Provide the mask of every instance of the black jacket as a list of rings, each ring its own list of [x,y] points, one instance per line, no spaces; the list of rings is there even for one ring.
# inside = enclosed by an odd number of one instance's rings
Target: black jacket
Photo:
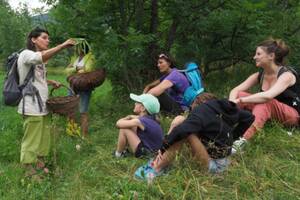
[[[254,116],[249,112],[238,108],[235,103],[231,102],[226,99],[220,100],[211,100],[201,104],[192,110],[185,121],[181,124],[173,129],[171,133],[166,137],[163,146],[161,150],[163,151],[173,144],[181,140],[187,138],[191,134],[196,134],[201,140],[206,147],[208,152],[212,158],[220,158],[225,157],[231,153],[231,148],[233,141],[237,139],[244,134],[244,133],[250,126],[254,120]]]

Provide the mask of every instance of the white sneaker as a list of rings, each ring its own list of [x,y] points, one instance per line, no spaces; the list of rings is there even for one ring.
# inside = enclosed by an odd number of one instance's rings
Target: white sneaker
[[[246,145],[247,141],[245,138],[242,137],[237,140],[233,142],[231,154],[235,154],[238,152],[236,151],[241,151],[244,147]]]

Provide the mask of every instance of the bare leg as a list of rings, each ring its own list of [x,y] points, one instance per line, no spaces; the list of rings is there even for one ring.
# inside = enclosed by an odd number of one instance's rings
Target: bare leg
[[[167,134],[169,134],[174,128],[182,123],[182,122],[187,118],[181,115],[179,115],[175,117],[171,123],[170,127]]]
[[[182,140],[184,141],[180,141],[172,145],[167,151],[162,154],[159,152],[158,156],[154,159],[153,164],[153,168],[158,172],[162,169],[169,165],[173,160],[175,157],[175,156],[180,150],[182,146],[182,144],[187,140]]]
[[[128,143],[133,152],[135,152],[138,145],[141,142],[137,135],[135,130],[133,129],[120,129],[119,134],[118,142],[117,147],[117,151],[120,152],[124,151],[125,148]]]
[[[191,134],[187,139],[187,140],[191,147],[192,151],[192,153],[194,157],[199,163],[199,164],[203,166],[204,165],[207,169],[210,159],[211,159],[207,152],[206,148],[205,147],[198,137],[194,134]]]

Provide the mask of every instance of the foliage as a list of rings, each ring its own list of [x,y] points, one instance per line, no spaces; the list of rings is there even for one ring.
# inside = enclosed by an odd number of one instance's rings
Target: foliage
[[[198,1],[170,0],[161,1],[155,0],[138,0],[134,1],[126,0],[122,1],[116,0],[109,1],[103,0],[72,1],[60,0],[43,0],[53,7],[47,16],[41,16],[44,20],[40,22],[33,19],[34,23],[46,27],[50,32],[52,44],[58,44],[71,37],[73,38],[84,37],[92,46],[98,65],[108,69],[108,75],[116,88],[141,91],[144,85],[159,76],[156,66],[156,56],[163,51],[170,52],[177,61],[177,65],[180,69],[186,61],[196,61],[201,67],[204,75],[243,63],[251,63],[256,44],[269,37],[282,38],[291,47],[290,64],[299,66],[300,28],[300,2],[295,0],[276,1],[268,0],[264,1],[244,0],[216,0],[212,1],[202,0]],[[14,49],[20,47],[29,26],[30,21],[25,7],[21,12],[13,12],[3,0],[1,4],[1,17],[8,20],[1,20],[0,27],[0,54],[5,56]],[[71,51],[65,51],[54,58],[49,64],[56,67],[67,65]],[[12,29],[5,29],[9,24],[13,24]],[[13,17],[7,17],[11,13]]]
[[[120,85],[129,89],[141,89],[146,83],[158,76],[156,68],[156,55],[162,51],[171,52],[176,59],[179,69],[185,62],[193,60],[199,63],[205,75],[213,71],[218,71],[239,63],[250,63],[257,43],[270,36],[283,39],[291,46],[292,52],[290,60],[293,65],[299,65],[299,26],[300,18],[299,14],[300,6],[298,1],[274,1],[232,0],[226,1],[222,0],[208,1],[204,0],[198,1],[169,0],[163,1],[154,0],[120,1],[91,0],[85,1],[46,1],[50,4],[55,5],[50,14],[54,22],[48,26],[54,34],[56,39],[79,35],[84,36],[92,43],[99,65],[108,68],[110,78],[116,86]]]
[[[29,16],[29,14],[26,7],[23,7],[20,11],[16,12],[11,9],[6,1],[1,0],[0,3],[0,19],[1,17],[0,26],[0,60],[5,58],[10,54],[13,52],[17,51],[25,46],[25,42],[26,34],[30,31],[31,27],[31,20]]]

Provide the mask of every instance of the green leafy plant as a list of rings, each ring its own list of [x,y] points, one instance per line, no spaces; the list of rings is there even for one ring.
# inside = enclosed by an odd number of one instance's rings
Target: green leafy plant
[[[77,53],[78,56],[81,53],[79,52],[84,52],[82,53],[87,54],[89,50],[90,51],[91,51],[91,47],[89,43],[88,43],[86,39],[82,38],[71,38],[76,41],[75,48],[76,48],[75,53]]]

